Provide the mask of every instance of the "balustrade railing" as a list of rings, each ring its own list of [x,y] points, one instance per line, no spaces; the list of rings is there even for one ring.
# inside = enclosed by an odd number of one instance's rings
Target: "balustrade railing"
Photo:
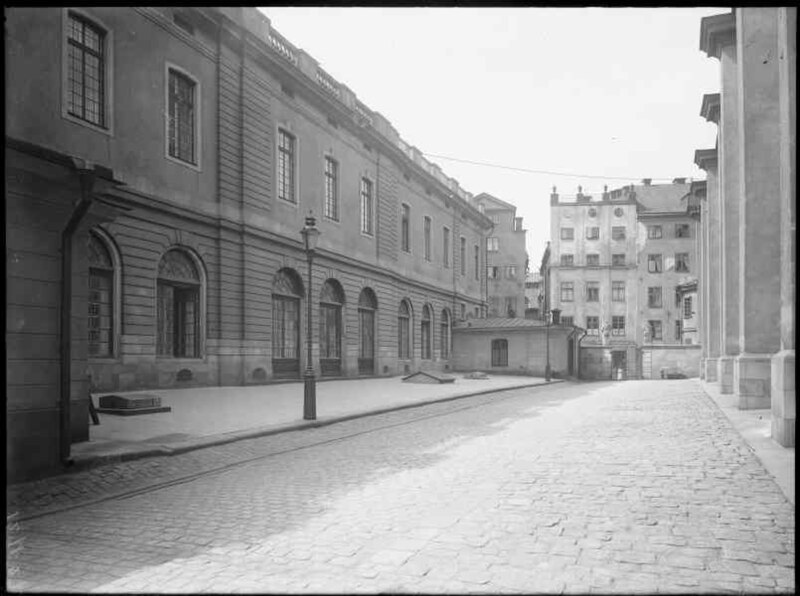
[[[268,40],[271,47],[287,60],[297,67],[298,64],[297,51],[289,42],[273,30],[270,33]]]
[[[360,102],[361,101],[356,100],[355,105],[355,109],[358,115],[365,120],[366,120],[369,125],[373,125],[373,119],[370,112],[366,106]]]
[[[326,91],[338,99],[341,97],[341,91],[337,82],[321,68],[318,68],[316,74],[316,82]]]

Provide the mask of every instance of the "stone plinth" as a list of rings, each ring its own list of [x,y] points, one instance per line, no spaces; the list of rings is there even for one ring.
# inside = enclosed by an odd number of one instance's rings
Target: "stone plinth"
[[[784,447],[795,447],[796,406],[795,385],[795,350],[783,350],[771,358],[771,400],[772,422],[772,438]]]
[[[723,356],[719,358],[717,365],[717,380],[720,386],[720,392],[723,394],[729,394],[733,393],[734,362],[735,358],[732,356]]]
[[[763,354],[750,354],[744,353],[736,357],[734,363],[734,392],[738,398],[738,408],[743,409],[763,409],[770,408],[771,374],[771,356]]]
[[[171,411],[171,407],[165,406],[161,406],[161,397],[153,394],[138,394],[133,396],[110,395],[106,395],[99,398],[99,408],[96,410],[101,413],[126,416],[147,414]]]
[[[705,382],[717,382],[717,377],[718,369],[717,358],[707,358],[705,361]]]

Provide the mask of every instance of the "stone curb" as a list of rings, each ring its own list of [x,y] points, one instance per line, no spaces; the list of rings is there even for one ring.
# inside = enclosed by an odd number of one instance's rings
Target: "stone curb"
[[[177,455],[204,448],[223,445],[238,441],[268,436],[311,428],[317,428],[360,418],[382,414],[470,397],[531,387],[561,383],[564,379],[553,379],[549,382],[541,381],[498,388],[486,389],[404,404],[312,421],[263,427],[254,430],[236,431],[194,439],[189,441],[139,449],[109,455],[91,455],[72,460],[72,465],[68,468],[68,472],[75,472],[110,464],[131,461],[148,457]]]

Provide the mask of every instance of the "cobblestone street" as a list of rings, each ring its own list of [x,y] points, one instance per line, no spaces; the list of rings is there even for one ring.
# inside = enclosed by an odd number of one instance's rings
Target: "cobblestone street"
[[[486,395],[348,421],[326,427],[265,437],[180,455],[138,461],[83,475],[97,487],[101,477],[120,479],[115,498],[21,521],[9,527],[9,590],[97,592],[567,592],[794,592],[794,508],[718,407],[693,380],[555,385]],[[64,506],[88,501],[76,481]]]

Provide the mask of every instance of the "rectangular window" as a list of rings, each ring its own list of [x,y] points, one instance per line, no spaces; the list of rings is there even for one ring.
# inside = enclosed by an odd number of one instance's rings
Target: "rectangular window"
[[[199,318],[199,297],[197,288],[186,288],[158,283],[158,301],[157,324],[158,331],[157,352],[160,355],[189,358],[194,358],[198,356],[199,350],[198,334]]]
[[[517,268],[515,265],[511,265],[506,267],[506,277],[509,279],[516,279],[516,274]]]
[[[658,254],[648,254],[648,272],[653,273],[662,273],[663,269],[662,255]]]
[[[625,316],[612,316],[612,327],[611,331],[613,336],[625,336]]]
[[[173,69],[169,69],[168,110],[168,131],[169,155],[186,163],[196,164],[195,151],[196,132],[195,127],[195,99],[196,83],[189,78]]]
[[[560,258],[560,262],[561,266],[573,266],[574,264],[574,255],[570,254],[562,254]]]
[[[505,314],[510,317],[515,316],[516,312],[516,299],[512,297],[505,297]]]
[[[464,237],[460,237],[460,252],[459,250],[460,257],[460,273],[462,276],[466,275],[466,240]]]
[[[647,239],[658,239],[662,238],[662,226],[658,225],[647,226]]]
[[[626,301],[626,285],[624,281],[612,281],[612,301],[621,302]]]
[[[424,237],[424,257],[426,261],[431,261],[431,218],[427,216],[424,216],[423,239]]]
[[[612,226],[612,240],[625,240],[626,236],[625,226]]]
[[[277,183],[278,197],[283,200],[296,204],[295,187],[295,137],[283,129],[278,129],[278,162]]]
[[[675,253],[675,272],[689,272],[689,253]]]
[[[106,37],[105,32],[92,23],[70,11],[67,39],[68,82],[67,97],[67,110],[69,114],[97,126],[105,127],[105,101],[106,83],[105,78],[106,58],[105,53]]]
[[[649,332],[651,341],[654,340],[663,340],[662,327],[662,322],[659,320],[649,320],[648,323]]]
[[[675,286],[675,291],[674,295],[675,303],[675,307],[680,307],[682,303],[682,293],[679,286]]]
[[[273,295],[273,326],[272,349],[273,359],[298,359],[300,346],[299,335],[299,299]]]
[[[462,321],[465,320],[466,316],[466,307],[465,303],[460,303],[460,318]]]
[[[443,227],[443,266],[448,269],[450,265],[450,231],[447,227]]]
[[[675,334],[674,338],[675,340],[680,342],[682,338],[682,321],[679,319],[675,321]]]
[[[403,203],[401,213],[401,249],[406,252],[410,252],[410,206]]]
[[[374,208],[372,188],[372,180],[362,177],[360,190],[361,200],[361,231],[366,234],[373,235],[373,214]]]
[[[338,162],[330,157],[325,157],[325,217],[338,221],[339,217],[338,192]]]
[[[688,238],[691,236],[690,232],[690,228],[689,224],[681,223],[677,223],[679,224],[675,224],[675,238]]]
[[[591,267],[595,267],[599,266],[600,262],[599,261],[599,254],[587,254],[586,257],[586,265]]]
[[[572,316],[562,316],[560,317],[561,323],[562,325],[567,326],[572,326],[574,323],[574,317]]]
[[[626,262],[625,255],[624,253],[620,253],[616,254],[612,254],[612,267],[621,267],[625,266]]]
[[[590,282],[586,282],[586,298],[587,302],[599,302],[599,282],[588,281]]]
[[[487,251],[494,252],[499,251],[499,239],[496,237],[488,237],[487,240]]]
[[[586,239],[591,240],[595,240],[599,239],[599,227],[587,227],[586,230]]]
[[[487,269],[487,278],[490,279],[496,279],[500,277],[500,272],[499,274],[500,268],[497,266],[488,266]]]
[[[684,298],[683,303],[683,319],[687,319],[691,318],[693,313],[692,310],[692,297],[690,296]]]
[[[478,245],[474,245],[474,276],[477,281],[479,279],[480,261],[480,249]]]
[[[560,236],[561,240],[570,241],[574,239],[574,228],[566,228],[562,227],[560,231]]]
[[[492,367],[508,367],[508,342],[504,339],[497,339],[492,341],[491,346],[491,357]]]
[[[662,308],[662,289],[661,285],[656,287],[648,287],[648,308]]]
[[[563,302],[570,302],[574,301],[574,282],[561,282],[560,289],[560,300]]]
[[[588,335],[599,335],[599,317],[595,316],[586,316],[586,329]]]

